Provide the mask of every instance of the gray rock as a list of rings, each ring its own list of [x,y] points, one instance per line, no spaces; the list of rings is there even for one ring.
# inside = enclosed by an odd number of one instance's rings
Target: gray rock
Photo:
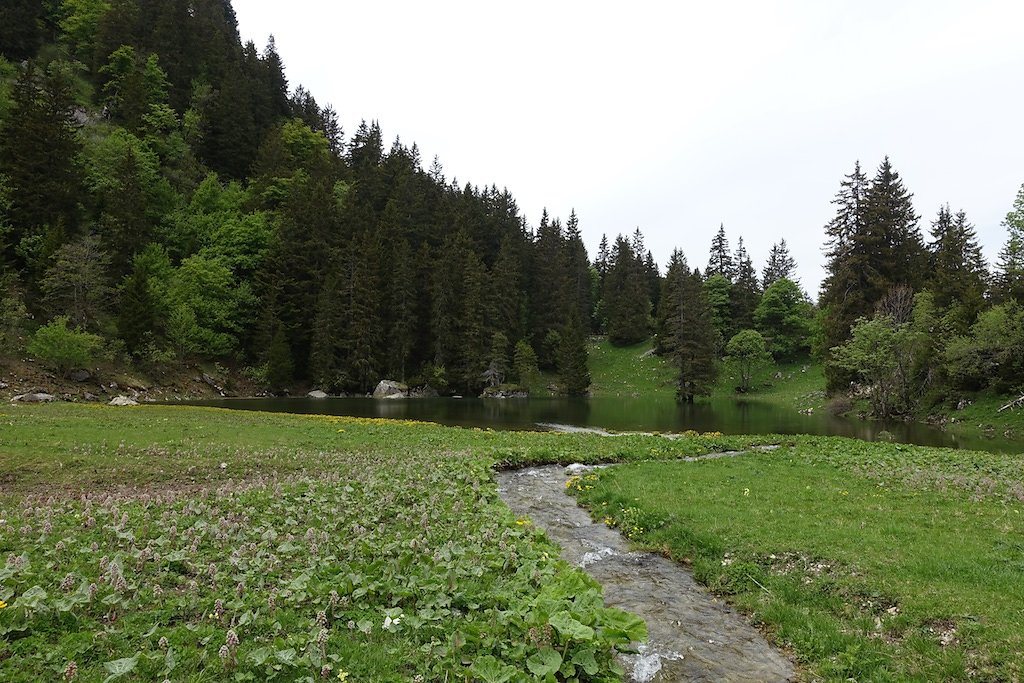
[[[109,405],[114,406],[137,406],[138,402],[131,398],[126,396],[121,395],[112,399],[109,403]]]
[[[439,393],[434,388],[429,385],[424,385],[424,386],[411,389],[408,394],[410,398],[435,398],[439,397]]]
[[[328,394],[321,390],[313,390],[307,393],[307,398],[319,399],[323,399],[328,398]]]
[[[515,388],[509,388],[489,387],[482,393],[481,398],[511,399],[524,398],[529,398],[529,391],[525,389]]]
[[[89,381],[92,377],[91,373],[88,370],[82,369],[81,370],[77,370],[71,373],[70,377],[73,381],[80,382],[84,382]]]
[[[0,381],[0,390],[7,389],[9,385],[5,382]]]
[[[31,393],[23,394],[12,397],[11,401],[14,402],[39,403],[51,402],[57,399],[55,396],[41,392]]]
[[[395,381],[386,379],[379,382],[372,395],[373,398],[382,399],[392,399],[407,398],[408,386]]]

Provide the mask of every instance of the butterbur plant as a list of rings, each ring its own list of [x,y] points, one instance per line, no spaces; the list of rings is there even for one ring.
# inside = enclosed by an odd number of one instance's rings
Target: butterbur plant
[[[51,663],[73,661],[80,680],[198,680],[283,681],[323,679],[358,681],[471,680],[617,682],[612,651],[637,631],[616,612],[602,608],[599,588],[557,559],[557,551],[531,525],[519,525],[497,496],[488,459],[438,449],[388,450],[386,436],[368,452],[303,451],[273,445],[266,453],[240,452],[239,457],[259,457],[265,465],[243,480],[204,482],[198,476],[183,487],[125,487],[49,502],[26,496],[25,505],[2,515],[13,529],[52,524],[49,542],[35,534],[5,537],[9,555],[0,582],[0,598],[20,610],[0,609],[0,681],[18,683],[60,679],[68,667]],[[154,455],[127,442],[109,447],[118,463],[150,462]],[[188,442],[181,447],[191,462],[222,462],[226,453]],[[356,426],[337,434],[335,423],[322,417],[333,438],[352,438]],[[53,539],[64,539],[65,551],[55,558]],[[376,657],[348,659],[346,653],[369,651]],[[372,420],[360,429],[393,429]],[[103,638],[78,638],[75,634],[103,634]]]

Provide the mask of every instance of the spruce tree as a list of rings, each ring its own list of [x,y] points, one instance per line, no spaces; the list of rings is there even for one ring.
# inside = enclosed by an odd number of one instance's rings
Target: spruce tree
[[[750,257],[745,248],[742,237],[740,237],[734,258],[735,278],[729,293],[730,323],[730,333],[729,338],[742,330],[753,328],[753,314],[760,300],[760,290],[757,276]]]
[[[6,241],[11,251],[8,255],[18,269],[27,267],[39,276],[49,256],[78,228],[82,184],[81,171],[77,161],[81,148],[72,114],[74,103],[68,78],[54,65],[41,74],[33,63],[29,63],[22,68],[13,89],[13,105],[0,129],[0,176],[5,176],[10,204],[8,211],[9,233]]]
[[[526,300],[522,287],[523,279],[517,240],[507,235],[503,240],[496,260],[490,275],[490,283],[488,288],[489,300],[489,319],[493,328],[503,333],[510,339],[520,339],[525,332]]]
[[[416,342],[417,318],[415,265],[413,261],[413,254],[408,242],[403,239],[398,242],[391,251],[391,261],[390,276],[382,283],[387,292],[387,305],[386,310],[387,326],[388,374],[398,377],[401,381],[405,382],[412,352]]]
[[[940,208],[931,230],[932,241],[929,245],[929,264],[927,285],[933,296],[934,305],[941,311],[949,312],[954,329],[959,333],[966,333],[983,307],[986,288],[987,270],[973,227],[967,222],[965,213],[961,211],[953,216],[948,205]]]
[[[836,207],[836,215],[825,227],[828,236],[826,273],[819,301],[823,311],[823,347],[827,355],[828,350],[845,342],[850,332],[850,328],[857,318],[871,315],[875,301],[869,293],[869,283],[878,280],[878,274],[871,265],[867,251],[878,247],[868,241],[866,196],[868,189],[868,181],[858,161],[851,173],[844,178],[839,191],[832,202]],[[843,378],[835,377],[833,389]],[[870,289],[877,290],[877,284]]]
[[[766,291],[769,286],[778,280],[785,278],[795,281],[795,275],[796,263],[790,254],[785,238],[782,238],[779,242],[773,245],[767,262],[762,273],[762,286]]]
[[[870,185],[865,197],[868,228],[878,249],[871,253],[876,262],[872,264],[880,276],[880,287],[871,300],[877,303],[894,286],[905,285],[918,290],[923,283],[927,257],[916,214],[912,204],[912,194],[907,191],[899,175],[885,157]]]
[[[284,327],[278,323],[267,351],[266,370],[266,375],[268,387],[272,392],[277,393],[287,391],[293,381],[293,367],[292,354]]]
[[[565,246],[565,237],[558,219],[551,220],[545,208],[531,249],[532,259],[532,280],[529,292],[530,318],[532,331],[533,346],[541,351],[539,357],[541,368],[554,369],[557,364],[557,357],[549,354],[543,342],[549,333],[559,331],[564,323],[568,309],[570,277],[566,271]]]
[[[1019,303],[1024,302],[1024,185],[1022,185],[1016,197],[1011,211],[1006,215],[1003,224],[1007,231],[1007,239],[1000,253],[997,268],[995,293],[1000,301],[1015,300]]]
[[[0,6],[0,55],[12,61],[20,61],[34,57],[43,40],[42,19],[43,3],[38,0],[5,0]]]
[[[602,311],[605,318],[605,327],[610,343],[621,346],[637,343],[649,337],[650,300],[648,294],[648,287],[643,268],[643,263],[634,251],[630,242],[620,235],[616,240],[608,273],[604,279],[602,297]]]
[[[599,244],[597,256],[595,260],[595,267],[599,275],[602,279],[606,276],[610,266],[611,255],[606,234],[602,234],[601,240]]]
[[[566,228],[564,248],[564,266],[567,277],[567,302],[569,307],[568,314],[572,315],[574,309],[580,320],[589,322],[593,310],[589,259],[582,238],[578,219],[573,209],[566,224]]]
[[[733,328],[731,314],[731,297],[732,285],[726,277],[719,273],[713,273],[702,284],[702,292],[709,308],[711,323],[716,332],[717,345],[713,351],[720,355],[724,348],[725,341],[730,338],[730,334]]]
[[[735,266],[724,228],[724,224],[720,224],[720,227],[712,241],[710,252],[709,262],[704,274],[705,278],[709,277],[716,274],[721,275],[731,281],[735,275]]]
[[[350,384],[342,369],[342,346],[346,330],[348,310],[345,304],[343,281],[344,273],[344,261],[336,256],[332,261],[332,266],[317,297],[315,315],[313,323],[309,364],[310,368],[310,377],[317,387],[328,392],[348,389]]]
[[[711,312],[704,293],[700,276],[697,271],[690,271],[683,253],[677,249],[671,256],[663,285],[659,315],[661,326],[659,334],[659,346],[677,369],[676,392],[678,401],[692,402],[695,397],[709,394],[718,374],[717,350],[721,345],[721,338],[713,326]]]
[[[578,312],[574,310],[570,312],[568,320],[561,333],[561,342],[559,350],[558,369],[562,386],[567,395],[574,396],[581,396],[586,394],[591,383],[591,379],[588,367],[588,358],[586,334]]]

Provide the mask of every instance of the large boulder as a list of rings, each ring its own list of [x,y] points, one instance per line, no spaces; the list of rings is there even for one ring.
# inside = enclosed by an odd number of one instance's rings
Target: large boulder
[[[313,390],[307,393],[307,398],[318,399],[323,399],[328,398],[328,394],[321,390]]]
[[[372,394],[373,398],[382,399],[397,399],[406,398],[408,393],[408,387],[401,383],[391,380],[384,379],[380,381]]]
[[[75,371],[71,373],[70,377],[73,381],[78,382],[86,382],[93,378],[89,371],[84,369],[80,369]]]
[[[138,402],[131,398],[126,396],[121,395],[112,399],[109,403],[109,405],[114,406],[137,406]]]
[[[439,393],[434,388],[429,385],[422,385],[424,386],[412,388],[408,393],[409,398],[435,398],[439,397]]]
[[[41,392],[33,392],[14,396],[11,400],[13,402],[40,403],[51,402],[55,400],[55,396]]]

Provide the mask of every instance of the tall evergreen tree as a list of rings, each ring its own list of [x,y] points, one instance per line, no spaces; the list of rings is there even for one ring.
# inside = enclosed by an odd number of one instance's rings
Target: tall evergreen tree
[[[724,228],[724,224],[720,224],[720,227],[712,241],[710,252],[709,262],[704,274],[705,278],[709,277],[716,274],[721,275],[731,281],[735,275],[735,266]]]
[[[950,311],[952,322],[957,332],[965,334],[983,307],[987,276],[987,269],[972,225],[967,222],[965,213],[961,211],[954,216],[947,205],[940,208],[931,230],[932,241],[929,245],[929,264],[927,285],[933,296],[934,305],[941,311]]]
[[[578,219],[573,209],[566,224],[564,251],[565,272],[567,276],[567,300],[569,308],[568,312],[570,316],[575,312],[581,321],[590,321],[593,307],[592,298],[592,286],[590,274],[590,264],[579,226]]]
[[[597,254],[594,265],[600,277],[603,279],[606,275],[610,266],[611,254],[608,242],[607,235],[603,234],[599,245]]]
[[[413,261],[413,252],[408,242],[403,239],[398,242],[390,252],[391,273],[384,283],[387,293],[387,304],[386,311],[387,325],[388,375],[395,376],[405,383],[413,350],[416,343],[417,319],[415,265]]]
[[[488,289],[490,318],[492,327],[506,335],[507,339],[520,339],[525,334],[526,320],[526,297],[523,290],[523,281],[520,252],[516,245],[517,240],[507,235],[503,240],[490,277],[490,283]]]
[[[571,396],[578,396],[586,394],[591,382],[590,374],[587,366],[588,362],[587,341],[584,327],[578,310],[571,310],[567,321],[561,332],[561,343],[559,351],[558,367],[561,383],[565,392]]]
[[[762,274],[762,285],[765,290],[773,283],[784,278],[795,281],[795,275],[796,263],[790,254],[785,238],[782,238],[779,242],[773,245]]]
[[[659,345],[678,371],[676,389],[678,401],[692,402],[695,397],[709,394],[718,374],[716,349],[721,346],[721,339],[714,327],[699,273],[690,270],[682,252],[676,249],[671,256],[663,285],[659,315],[661,326],[659,334]]]
[[[886,157],[869,184],[857,163],[853,173],[845,178],[834,202],[837,206],[836,216],[826,228],[829,238],[829,261],[820,301],[824,310],[823,347],[829,349],[839,346],[848,338],[852,324],[857,318],[870,316],[876,306],[890,290],[902,286],[921,287],[926,264],[926,254],[909,192],[905,188],[899,175]],[[843,386],[851,377],[835,364],[825,364],[829,388],[833,390]]]
[[[616,345],[630,345],[641,341],[649,337],[650,300],[642,262],[627,239],[620,235],[616,240],[608,273],[604,279],[602,295],[602,311],[605,317],[605,327],[609,340]]]
[[[878,279],[878,275],[870,269],[870,263],[866,253],[867,221],[866,198],[869,183],[858,162],[851,173],[844,178],[839,191],[832,202],[836,207],[836,215],[825,227],[828,238],[826,274],[820,296],[820,304],[824,310],[823,345],[826,351],[846,341],[855,319],[871,315],[877,293],[870,294],[868,285]],[[876,290],[877,284],[869,289]]]
[[[995,287],[998,298],[1003,301],[1014,299],[1019,303],[1024,302],[1024,185],[1022,185],[1016,197],[1012,208],[1003,221],[1003,225],[1007,231],[1007,239],[999,255]]]
[[[545,208],[540,221],[532,247],[532,281],[529,291],[530,321],[533,348],[540,349],[539,360],[542,368],[553,369],[557,366],[557,356],[548,352],[556,349],[545,348],[544,340],[550,333],[559,331],[563,325],[568,308],[569,275],[566,271],[565,239],[559,219],[551,220]]]
[[[876,301],[881,299],[893,286],[904,285],[918,290],[923,283],[926,260],[926,253],[917,217],[912,204],[912,194],[907,191],[899,175],[886,156],[872,181],[865,198],[868,228],[877,241],[878,250],[871,255],[877,260],[875,265],[882,281],[883,290]]]
[[[44,37],[42,23],[43,3],[38,0],[5,0],[0,6],[0,55],[12,61],[20,61],[34,57],[41,45]]]
[[[740,237],[734,258],[735,276],[730,292],[730,307],[731,321],[729,338],[741,331],[753,327],[753,314],[760,300],[760,290],[757,276],[750,257],[744,245],[742,237]]]
[[[712,325],[716,332],[717,345],[713,351],[717,354],[723,352],[725,343],[730,337],[733,328],[731,316],[731,297],[732,285],[726,277],[719,273],[713,273],[702,284],[702,291],[708,306]]]
[[[9,234],[6,240],[13,252],[8,255],[19,269],[29,267],[38,275],[42,270],[48,257],[78,228],[82,184],[81,171],[78,161],[81,148],[72,114],[74,104],[67,76],[53,65],[42,74],[31,62],[22,68],[13,90],[13,106],[0,129],[0,175],[5,176],[10,204],[8,208]]]

